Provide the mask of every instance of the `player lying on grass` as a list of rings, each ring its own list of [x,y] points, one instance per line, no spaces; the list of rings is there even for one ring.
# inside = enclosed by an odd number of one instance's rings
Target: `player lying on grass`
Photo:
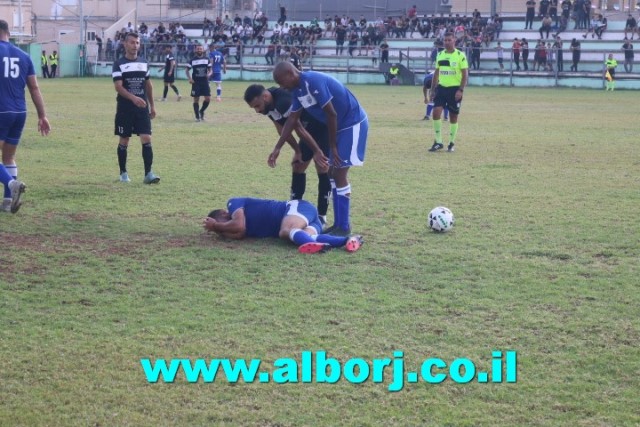
[[[298,251],[302,253],[321,253],[337,247],[344,247],[347,252],[356,252],[363,243],[362,237],[355,235],[349,237],[320,234],[322,227],[316,207],[312,203],[302,200],[281,201],[242,197],[232,198],[227,202],[227,209],[221,209],[213,210],[203,222],[204,229],[232,239],[277,237],[291,241],[298,246]]]

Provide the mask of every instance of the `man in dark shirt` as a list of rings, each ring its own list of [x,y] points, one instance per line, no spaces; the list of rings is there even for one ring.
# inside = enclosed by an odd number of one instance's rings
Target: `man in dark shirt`
[[[324,124],[314,119],[310,114],[303,112],[300,122],[296,128],[296,132],[301,136],[298,143],[292,135],[287,141],[294,151],[292,166],[291,199],[302,199],[306,189],[306,170],[314,156],[314,152],[318,149],[328,158],[329,150],[327,128]],[[269,117],[280,135],[289,115],[292,101],[291,93],[281,88],[272,88],[266,89],[263,85],[253,84],[246,89],[244,96],[245,102],[258,113]],[[327,166],[321,166],[316,163],[316,168],[318,176],[318,191],[317,208],[322,223],[326,225],[326,218],[331,190],[331,186]],[[275,167],[279,151],[269,157],[269,166]],[[304,131],[309,132],[312,138],[304,138]],[[313,145],[314,139],[319,147]]]
[[[152,172],[153,154],[151,139],[151,119],[155,118],[156,112],[154,106],[152,82],[151,84],[148,62],[144,59],[138,56],[140,41],[137,33],[128,33],[124,40],[125,55],[114,62],[112,75],[117,95],[117,110],[115,120],[115,135],[119,136],[119,142],[117,152],[121,182],[130,182],[126,167],[127,153],[130,138],[133,133],[139,135],[142,145],[142,153],[145,175],[143,182],[147,184],[157,184],[161,179]]]
[[[204,53],[204,46],[199,44],[195,47],[195,56],[193,56],[187,65],[186,74],[187,78],[192,86],[191,95],[193,98],[193,108],[196,118],[196,122],[204,121],[204,114],[210,103],[211,93],[209,83],[209,79],[211,72],[211,64],[209,59]],[[199,101],[200,96],[205,97],[201,109],[199,106]]]

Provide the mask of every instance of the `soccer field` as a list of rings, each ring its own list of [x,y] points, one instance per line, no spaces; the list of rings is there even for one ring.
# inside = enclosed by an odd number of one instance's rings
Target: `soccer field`
[[[249,82],[224,82],[223,103],[211,102],[205,123],[195,123],[186,81],[178,81],[183,101],[155,102],[158,116],[153,122],[154,170],[162,179],[159,185],[145,186],[139,141],[131,138],[128,165],[131,184],[119,183],[114,134],[115,93],[111,79],[53,79],[40,82],[53,130],[49,137],[38,136],[32,104],[17,158],[20,176],[28,186],[20,212],[0,216],[0,426],[62,426],[257,425],[261,426],[408,425],[532,425],[615,426],[640,424],[640,285],[640,152],[635,125],[638,116],[637,93],[570,89],[470,88],[466,89],[455,153],[427,153],[433,141],[431,122],[424,121],[421,87],[355,86],[351,88],[369,114],[370,127],[365,166],[351,169],[353,229],[366,237],[364,246],[352,255],[338,249],[322,255],[299,255],[293,245],[277,240],[227,241],[202,232],[202,217],[235,196],[287,199],[291,177],[290,152],[285,146],[275,170],[266,165],[276,139],[275,127],[245,104],[241,96]],[[459,383],[447,369],[432,368],[431,374],[444,373],[448,379],[436,384],[420,379],[393,393],[391,365],[379,383],[372,373],[358,385],[346,377],[334,383],[304,382],[288,371],[289,383],[228,381],[221,367],[213,382],[178,374],[173,382],[149,382],[140,360],[261,359],[261,370],[274,376],[279,358],[300,361],[304,351],[322,352],[345,366],[349,360],[399,359],[393,352],[402,352],[406,372],[421,372],[422,361],[435,357],[450,365],[459,358],[474,362],[478,374],[493,367],[492,351],[517,353],[517,381]],[[428,211],[439,205],[450,207],[457,220],[451,233],[432,234],[426,224]],[[306,200],[316,201],[316,173],[308,170]],[[162,94],[162,82],[155,78],[155,98]]]

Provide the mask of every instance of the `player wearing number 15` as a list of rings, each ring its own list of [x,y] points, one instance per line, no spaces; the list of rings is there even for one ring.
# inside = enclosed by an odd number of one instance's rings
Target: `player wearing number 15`
[[[31,98],[36,108],[38,116],[38,131],[43,135],[47,135],[50,130],[50,125],[46,116],[44,102],[39,89],[33,64],[29,56],[18,48],[9,43],[10,32],[7,21],[0,20],[0,150],[2,154],[2,162],[0,166],[0,181],[4,187],[4,196],[0,212],[7,212],[16,213],[21,205],[21,196],[26,188],[24,183],[17,180],[18,170],[15,160],[15,153],[26,121],[27,111],[24,88],[28,87]]]
[[[130,182],[126,166],[129,140],[133,133],[139,135],[142,145],[142,153],[145,175],[143,182],[147,184],[157,184],[161,179],[152,172],[153,154],[151,142],[151,120],[156,116],[148,63],[145,59],[138,57],[140,45],[139,35],[135,33],[128,33],[124,40],[125,55],[114,62],[112,75],[117,95],[117,108],[115,120],[115,135],[119,136],[117,154],[120,171],[120,182]]]
[[[455,48],[455,34],[447,32],[444,38],[444,45],[445,49],[439,52],[436,58],[436,69],[432,80],[431,93],[434,100],[433,121],[435,140],[429,151],[434,152],[443,148],[441,129],[442,127],[441,115],[444,108],[448,108],[450,117],[450,135],[448,151],[453,153],[458,127],[458,117],[463,96],[463,92],[468,80],[468,63],[464,53]]]

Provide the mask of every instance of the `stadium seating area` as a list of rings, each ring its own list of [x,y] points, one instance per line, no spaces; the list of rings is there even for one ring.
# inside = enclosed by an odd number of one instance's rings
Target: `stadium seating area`
[[[610,20],[607,30],[602,34],[602,39],[592,38],[591,34],[583,38],[585,31],[574,29],[573,21],[568,25],[569,29],[559,34],[563,41],[564,71],[559,75],[564,76],[578,75],[595,79],[601,79],[603,71],[603,64],[608,53],[613,53],[620,63],[619,68],[618,79],[638,79],[639,75],[635,73],[625,73],[622,64],[624,56],[622,49],[624,34],[624,20]],[[481,44],[480,67],[476,70],[470,70],[471,76],[523,76],[549,78],[559,78],[555,71],[529,71],[516,71],[512,61],[511,48],[514,38],[529,40],[530,52],[529,63],[533,60],[535,44],[541,38],[538,30],[541,22],[535,21],[533,30],[524,30],[524,17],[509,17],[503,19],[502,29],[492,41],[486,40]],[[323,31],[315,44],[301,51],[303,68],[326,71],[367,73],[377,75],[371,82],[384,82],[383,74],[387,71],[389,64],[381,64],[379,47],[371,46],[368,50],[359,45],[353,52],[353,56],[349,55],[349,44],[345,41],[343,52],[336,55],[336,41],[330,32]],[[389,46],[389,63],[399,63],[415,74],[415,83],[419,81],[424,72],[432,67],[431,55],[436,39],[432,33],[428,39],[417,31],[409,32],[403,37],[388,37],[386,40]],[[268,73],[271,68],[264,56],[273,34],[273,23],[270,23],[262,44],[249,40],[239,55],[237,45],[227,43],[228,51],[228,69],[233,70],[260,71]],[[211,42],[210,37],[203,37],[202,23],[183,23],[185,36],[193,43],[207,44]],[[581,56],[578,73],[570,73],[571,57],[569,46],[574,37],[581,43]],[[504,49],[504,70],[499,69],[496,46],[499,41]],[[282,53],[276,52],[274,61],[286,59],[288,52],[281,48]],[[310,22],[289,22],[289,26],[308,26]],[[160,61],[160,56],[151,55],[152,62]],[[319,26],[324,28],[323,22]]]

